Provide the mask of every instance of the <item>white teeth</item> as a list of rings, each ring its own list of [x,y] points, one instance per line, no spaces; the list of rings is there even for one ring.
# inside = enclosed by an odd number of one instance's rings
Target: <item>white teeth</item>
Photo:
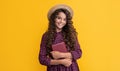
[[[61,26],[63,24],[58,24]]]
[[[61,27],[64,25],[62,23],[58,23],[58,26]]]

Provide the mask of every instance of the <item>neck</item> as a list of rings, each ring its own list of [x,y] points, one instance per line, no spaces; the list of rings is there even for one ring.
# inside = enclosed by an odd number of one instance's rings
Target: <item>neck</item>
[[[56,32],[61,32],[63,30],[61,29],[56,29]]]

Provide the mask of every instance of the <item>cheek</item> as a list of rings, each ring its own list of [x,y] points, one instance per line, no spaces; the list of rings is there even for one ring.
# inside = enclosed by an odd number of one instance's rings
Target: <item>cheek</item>
[[[65,26],[67,23],[65,20],[64,22]]]
[[[60,20],[59,19],[55,19],[55,23],[59,22]]]
[[[60,21],[56,19],[55,19],[55,25],[58,25],[56,24]]]
[[[65,25],[67,23],[65,20]]]

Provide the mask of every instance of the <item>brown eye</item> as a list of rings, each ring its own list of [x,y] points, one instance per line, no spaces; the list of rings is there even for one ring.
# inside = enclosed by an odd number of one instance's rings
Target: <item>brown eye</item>
[[[60,19],[59,15],[57,18]]]
[[[63,20],[66,21],[66,19]]]

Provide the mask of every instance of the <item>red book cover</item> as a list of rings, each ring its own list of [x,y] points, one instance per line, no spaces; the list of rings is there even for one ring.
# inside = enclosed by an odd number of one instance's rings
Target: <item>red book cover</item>
[[[52,47],[53,51],[58,51],[63,52],[67,52],[67,50],[66,46],[64,42],[60,42],[62,43],[53,44]]]

